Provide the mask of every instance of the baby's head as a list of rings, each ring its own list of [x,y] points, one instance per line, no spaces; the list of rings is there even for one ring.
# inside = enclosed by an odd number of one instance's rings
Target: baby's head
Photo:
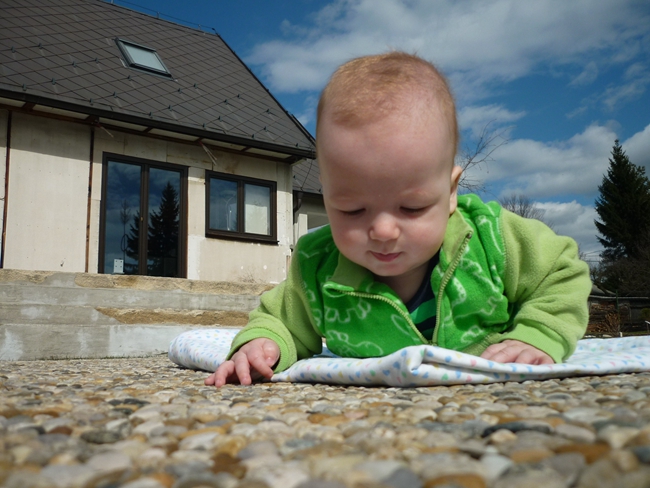
[[[440,249],[449,217],[456,209],[456,192],[461,170],[454,164],[458,135],[454,100],[446,81],[433,65],[416,56],[398,52],[359,58],[342,65],[335,73],[322,93],[318,108],[316,143],[325,203],[334,239],[340,251],[349,259],[367,268],[398,291],[401,281],[420,280],[429,261]]]
[[[369,56],[354,59],[340,66],[333,74],[321,95],[317,111],[317,136],[319,127],[326,119],[335,123],[351,127],[372,122],[392,114],[413,117],[429,111],[442,123],[447,124],[450,142],[455,153],[459,138],[455,103],[448,84],[445,78],[434,65],[417,56],[401,52],[391,52],[385,54]]]

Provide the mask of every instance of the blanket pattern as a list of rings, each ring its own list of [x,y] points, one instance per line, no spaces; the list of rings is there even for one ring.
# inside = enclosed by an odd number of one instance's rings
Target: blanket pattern
[[[650,336],[599,339],[583,339],[579,341],[575,352],[565,363],[539,366],[510,363],[500,363],[435,346],[424,345],[407,347],[383,357],[361,359],[336,357],[324,347],[323,355],[299,361],[286,370],[273,376],[271,381],[303,382],[353,385],[406,387],[536,380],[574,376],[613,374],[650,371]],[[239,330],[233,329],[198,329],[182,333],[173,340],[169,348],[169,359],[182,367],[213,372],[225,359],[233,338]]]

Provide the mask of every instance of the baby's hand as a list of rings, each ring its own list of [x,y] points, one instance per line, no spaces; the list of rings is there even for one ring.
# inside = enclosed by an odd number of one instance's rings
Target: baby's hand
[[[231,358],[220,365],[217,370],[204,381],[204,385],[212,385],[220,387],[227,383],[235,383],[239,382],[243,385],[250,385],[254,379],[257,379],[262,377],[271,378],[273,374],[272,366],[278,361],[280,354],[279,346],[272,340],[264,338],[259,338],[251,341],[242,346]]]
[[[500,343],[491,345],[481,354],[481,358],[503,363],[518,363],[535,365],[554,364],[554,360],[549,355],[530,345],[517,340],[506,340]]]

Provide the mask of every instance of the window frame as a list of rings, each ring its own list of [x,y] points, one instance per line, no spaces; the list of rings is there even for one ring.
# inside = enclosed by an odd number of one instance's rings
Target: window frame
[[[118,38],[114,39],[121,53],[129,68],[135,69],[140,71],[165,77],[165,78],[172,79],[173,77],[170,71],[165,64],[160,56],[155,49],[130,41]],[[147,65],[140,64],[135,61],[128,50],[128,46],[132,46],[149,52],[155,56],[160,64],[163,66],[164,70],[160,70]]]
[[[206,190],[205,212],[206,216],[205,225],[205,233],[206,237],[272,244],[278,244],[277,235],[277,182],[207,170],[205,176],[206,182],[205,186]],[[233,231],[214,229],[210,227],[210,179],[216,179],[233,182],[237,183],[237,231]],[[270,222],[270,235],[245,232],[245,184],[250,184],[269,188]]]
[[[105,264],[106,217],[108,168],[109,161],[140,166],[141,175],[140,192],[140,214],[149,216],[149,205],[148,198],[142,198],[149,193],[149,173],[151,168],[180,172],[179,211],[179,225],[178,278],[187,278],[188,206],[188,168],[184,166],[114,153],[104,152],[102,156],[102,174],[100,212],[100,221],[98,254],[98,274],[104,274]],[[131,276],[154,276],[146,274],[148,254],[147,232],[148,226],[141,226],[139,240],[139,274]]]

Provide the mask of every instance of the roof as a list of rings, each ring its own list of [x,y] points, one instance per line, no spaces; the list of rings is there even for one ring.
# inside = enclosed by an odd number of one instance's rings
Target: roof
[[[322,186],[320,182],[320,174],[317,160],[311,159],[301,162],[293,167],[293,187],[294,191],[300,191],[317,194],[322,194]]]
[[[290,163],[314,156],[314,139],[298,121],[285,110],[219,35],[188,27],[99,0],[2,0],[0,7],[0,106],[21,110],[57,112],[62,115],[85,113],[94,124],[110,124],[150,134],[182,136],[185,140],[201,142],[282,159]],[[155,49],[173,77],[147,73],[128,66],[117,44],[118,39]]]

